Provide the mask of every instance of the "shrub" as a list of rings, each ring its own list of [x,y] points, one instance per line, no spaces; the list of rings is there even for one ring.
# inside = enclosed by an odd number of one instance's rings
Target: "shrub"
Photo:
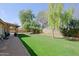
[[[27,32],[32,32],[33,34],[40,33],[42,31],[41,26],[34,21],[29,21],[31,22],[25,22],[24,25],[23,25],[25,30],[27,30]]]
[[[79,20],[72,20],[66,25],[67,26],[61,27],[60,28],[61,33],[65,36],[72,37],[79,37]]]

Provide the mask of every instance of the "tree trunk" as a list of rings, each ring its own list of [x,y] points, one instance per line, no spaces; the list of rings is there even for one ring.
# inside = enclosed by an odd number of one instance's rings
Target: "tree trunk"
[[[53,27],[52,34],[53,39],[54,37],[54,29]]]
[[[52,30],[51,35],[52,33],[52,39],[56,38],[55,37],[55,32],[54,34],[55,28],[55,26]]]

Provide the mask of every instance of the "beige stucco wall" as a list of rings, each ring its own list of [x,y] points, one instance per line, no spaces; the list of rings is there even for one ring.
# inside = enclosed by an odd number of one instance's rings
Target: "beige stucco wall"
[[[0,27],[1,29],[3,24],[1,23],[0,23]]]
[[[4,24],[0,22],[0,35],[3,35],[4,31],[4,26],[3,28]]]
[[[17,26],[8,25],[10,24],[0,22],[0,28],[6,31],[7,32],[18,32],[18,28],[15,27]],[[10,28],[11,26],[12,28],[13,29]]]
[[[16,33],[18,32],[18,28],[14,27],[16,26],[11,26],[9,30],[10,30],[11,33],[17,32]]]
[[[44,28],[43,31],[43,33],[49,34],[53,31],[49,28]]]
[[[51,35],[53,34],[51,29],[49,28],[44,28],[43,31],[44,34]],[[55,29],[54,32],[54,36],[57,37],[63,37],[63,36],[60,31]]]
[[[4,29],[6,32],[9,32],[9,26],[5,23],[1,23],[0,21],[0,28]]]

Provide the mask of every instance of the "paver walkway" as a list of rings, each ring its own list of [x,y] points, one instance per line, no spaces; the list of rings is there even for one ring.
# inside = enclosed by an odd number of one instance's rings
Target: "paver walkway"
[[[27,50],[23,45],[19,39],[18,37],[13,37],[15,36],[11,35],[8,40],[0,41],[0,56],[30,56],[30,55]]]

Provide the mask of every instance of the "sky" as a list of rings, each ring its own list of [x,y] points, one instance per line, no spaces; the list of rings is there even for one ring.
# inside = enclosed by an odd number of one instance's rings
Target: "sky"
[[[25,10],[30,9],[31,9],[33,13],[33,14],[37,15],[39,11],[46,10],[48,9],[48,4],[46,3],[3,3],[1,4],[0,2],[0,18],[4,21],[11,23],[18,24],[20,25],[19,12],[24,9],[27,9]],[[76,10],[75,11],[74,15],[79,18],[79,4],[64,4],[64,8],[63,6],[64,10],[65,10],[71,7],[72,7]]]

